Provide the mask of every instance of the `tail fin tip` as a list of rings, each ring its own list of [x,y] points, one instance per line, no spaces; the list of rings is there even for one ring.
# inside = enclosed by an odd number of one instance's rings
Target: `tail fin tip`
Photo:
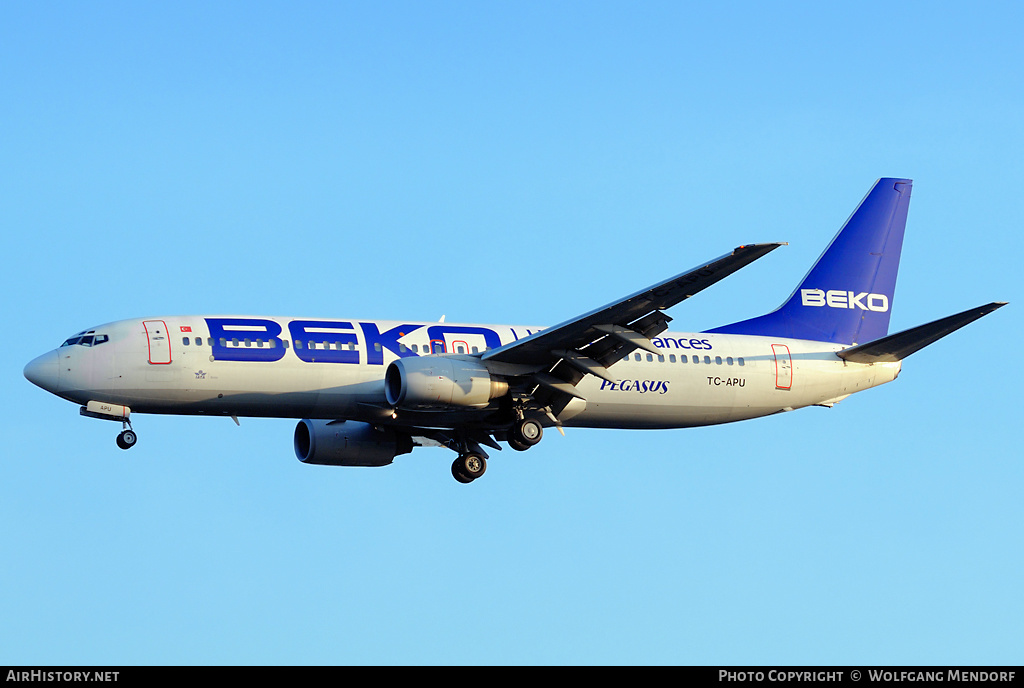
[[[758,335],[824,341],[846,344],[875,340],[887,334],[912,187],[912,179],[884,177],[876,181],[787,301],[772,313],[713,329],[708,332]]]

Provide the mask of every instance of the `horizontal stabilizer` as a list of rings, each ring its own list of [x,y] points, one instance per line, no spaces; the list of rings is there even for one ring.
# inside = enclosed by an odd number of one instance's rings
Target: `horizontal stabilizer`
[[[966,325],[1004,306],[1007,302],[994,302],[983,306],[975,308],[926,324],[837,352],[838,356],[848,361],[860,363],[893,362],[901,360],[930,344]]]

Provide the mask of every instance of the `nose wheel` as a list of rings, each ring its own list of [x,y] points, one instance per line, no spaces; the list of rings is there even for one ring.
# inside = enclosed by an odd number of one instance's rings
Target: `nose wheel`
[[[124,429],[116,438],[116,443],[118,447],[124,450],[132,448],[137,443],[137,434],[129,427]]]

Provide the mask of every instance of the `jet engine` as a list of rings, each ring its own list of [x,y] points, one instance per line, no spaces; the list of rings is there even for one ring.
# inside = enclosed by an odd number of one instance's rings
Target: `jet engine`
[[[485,408],[491,400],[508,393],[508,382],[492,378],[487,368],[478,361],[446,357],[425,356],[398,359],[390,364],[385,375],[385,396],[391,406],[412,409],[456,409]]]
[[[382,466],[390,464],[395,456],[411,452],[413,447],[412,437],[386,428],[379,428],[369,424],[355,421],[331,421],[303,419],[298,423],[294,435],[294,447],[297,458],[304,463],[337,466]]]

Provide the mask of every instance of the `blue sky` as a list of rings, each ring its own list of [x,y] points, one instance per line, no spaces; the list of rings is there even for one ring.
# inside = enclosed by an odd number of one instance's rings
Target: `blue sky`
[[[7,3],[0,12],[0,196],[6,353],[0,499],[0,664],[1020,664],[1024,659],[1023,463],[1017,433],[1021,408],[1019,227],[1022,214],[1022,11],[1018,3],[521,3]],[[908,359],[899,380],[836,405],[722,427],[657,432],[570,430],[525,453],[500,452],[473,486],[452,481],[447,450],[421,449],[380,470],[302,466],[290,449],[294,421],[138,416],[139,445],[127,454],[114,447],[115,424],[92,420],[23,380],[23,364],[82,328],[123,318],[161,314],[222,313],[552,325],[750,242],[787,241],[786,246],[672,311],[674,330],[700,330],[766,312],[782,302],[869,188],[882,175],[916,180],[891,327],[899,330],[997,299],[1016,302]]]

